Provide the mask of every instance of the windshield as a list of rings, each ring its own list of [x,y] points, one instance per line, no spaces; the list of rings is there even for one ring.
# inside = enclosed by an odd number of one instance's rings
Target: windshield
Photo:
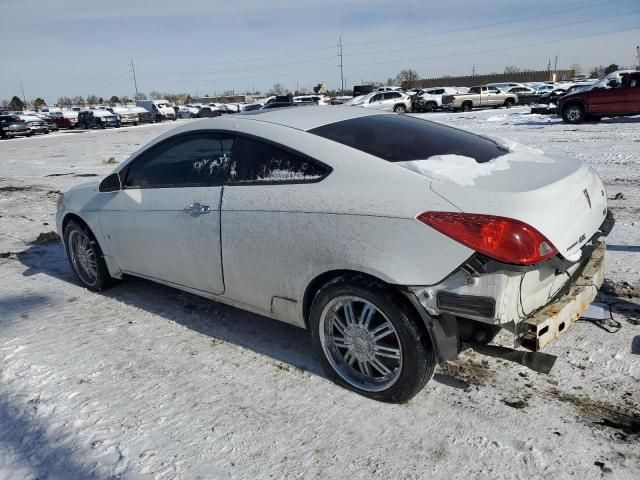
[[[480,164],[509,152],[493,141],[473,134],[437,123],[412,117],[389,114],[385,115],[374,115],[355,118],[317,127],[308,132],[365,152],[391,162],[401,162],[415,160],[424,160],[434,156],[447,155],[460,155],[473,158]]]

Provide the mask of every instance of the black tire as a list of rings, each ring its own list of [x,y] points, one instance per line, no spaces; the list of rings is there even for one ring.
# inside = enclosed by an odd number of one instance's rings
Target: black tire
[[[570,124],[579,124],[584,122],[586,118],[586,115],[583,107],[579,104],[573,104],[564,106],[562,110],[562,117],[564,122]]]
[[[457,108],[452,108],[452,110],[455,114],[456,113],[460,110]]]
[[[397,104],[399,105],[395,105],[393,111],[396,113],[402,114],[407,112],[407,109],[405,105],[403,104]]]
[[[468,112],[472,110],[473,106],[472,102],[468,101],[465,101],[461,106],[461,111]]]
[[[513,106],[514,102],[512,99],[508,98],[507,98],[504,103],[505,108],[511,108]]]
[[[31,131],[25,135],[28,137],[30,137],[34,135],[34,133],[35,132]]]
[[[118,281],[110,276],[99,245],[94,236],[88,227],[74,220],[70,220],[64,230],[63,239],[68,260],[70,264],[71,268],[81,285],[90,290],[95,291],[100,291],[108,288],[114,285]],[[96,268],[96,273],[94,281],[87,281],[87,275],[83,273],[82,268],[79,264],[79,259],[74,260],[70,242],[71,236],[77,234],[77,232],[84,236],[88,237],[90,246],[94,253]]]
[[[426,103],[425,107],[425,111],[428,112],[434,112],[437,108],[437,103],[432,101],[430,101]]]
[[[342,386],[374,400],[395,403],[406,402],[420,392],[433,375],[436,363],[436,359],[428,333],[420,325],[421,320],[417,314],[399,293],[376,281],[357,276],[337,278],[328,283],[319,290],[312,303],[309,320],[309,327],[312,344],[326,372],[333,381]],[[349,383],[333,366],[323,346],[323,342],[328,346],[324,329],[320,332],[323,313],[332,303],[346,296],[363,299],[377,309],[383,320],[387,320],[393,325],[394,331],[391,337],[401,346],[401,364],[393,370],[396,379],[385,389],[372,391]],[[343,361],[342,367],[345,371],[350,369]]]

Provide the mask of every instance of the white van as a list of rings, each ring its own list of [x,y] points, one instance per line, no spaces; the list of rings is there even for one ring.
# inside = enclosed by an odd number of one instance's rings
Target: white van
[[[176,114],[174,109],[171,105],[169,101],[165,99],[158,99],[156,100],[137,100],[135,105],[146,109],[153,113],[156,121],[169,120],[176,120]]]

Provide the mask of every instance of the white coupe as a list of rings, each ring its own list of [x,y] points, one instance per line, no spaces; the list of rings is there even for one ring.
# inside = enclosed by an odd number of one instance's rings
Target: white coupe
[[[402,403],[417,394],[431,377],[436,363],[456,358],[464,342],[488,343],[502,327],[508,329],[522,346],[537,351],[565,331],[589,305],[602,281],[604,246],[599,238],[611,229],[603,184],[594,170],[573,159],[555,159],[538,152],[413,117],[331,105],[325,108],[290,108],[195,121],[169,131],[140,149],[101,182],[71,188],[60,199],[56,224],[77,279],[90,290],[102,290],[127,274],[149,279],[307,329],[322,364],[335,382],[375,399]]]

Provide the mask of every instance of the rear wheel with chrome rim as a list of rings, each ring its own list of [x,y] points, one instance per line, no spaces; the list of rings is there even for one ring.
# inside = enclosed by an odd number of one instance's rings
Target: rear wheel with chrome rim
[[[109,287],[114,283],[114,279],[110,276],[102,255],[102,251],[89,228],[77,221],[71,220],[66,226],[64,232],[64,239],[67,255],[72,268],[76,276],[83,286],[89,289],[98,291]]]
[[[367,397],[387,402],[403,402],[409,400],[420,391],[431,377],[436,363],[430,339],[419,323],[421,321],[411,307],[404,302],[400,295],[380,283],[368,280],[340,278],[331,282],[320,289],[312,304],[309,323],[313,343],[324,367],[334,381]]]

